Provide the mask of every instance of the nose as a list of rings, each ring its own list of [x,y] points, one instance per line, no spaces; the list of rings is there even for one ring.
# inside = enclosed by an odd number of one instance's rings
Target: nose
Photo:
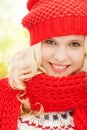
[[[54,59],[59,62],[61,62],[65,61],[68,57],[68,53],[66,47],[61,46],[59,47],[58,47],[54,53]]]

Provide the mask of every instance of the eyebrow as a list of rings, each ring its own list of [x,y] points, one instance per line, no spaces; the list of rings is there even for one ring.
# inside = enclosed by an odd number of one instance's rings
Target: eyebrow
[[[83,43],[85,40],[85,38],[83,39],[71,39],[67,42],[74,42],[72,41],[81,42]],[[55,41],[56,42],[58,42],[56,38],[49,38],[45,40],[51,40],[51,39]]]
[[[80,39],[72,39],[69,41],[79,41],[82,42],[80,41],[84,42],[84,40]]]

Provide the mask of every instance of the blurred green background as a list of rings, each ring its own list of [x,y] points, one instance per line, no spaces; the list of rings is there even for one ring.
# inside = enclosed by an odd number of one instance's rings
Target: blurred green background
[[[10,64],[10,61],[14,53],[21,50],[26,47],[29,46],[29,38],[27,30],[22,27],[21,22],[22,19],[26,14],[28,10],[27,11],[26,4],[27,0],[3,0],[1,1],[0,2],[0,78],[2,78],[7,77],[8,73],[8,69]]]

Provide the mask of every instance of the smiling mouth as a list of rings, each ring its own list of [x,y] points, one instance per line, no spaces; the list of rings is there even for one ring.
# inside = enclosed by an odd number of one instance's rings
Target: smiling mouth
[[[65,65],[57,64],[59,65],[51,63],[50,64],[52,69],[57,72],[60,73],[64,72],[68,69],[70,65]]]

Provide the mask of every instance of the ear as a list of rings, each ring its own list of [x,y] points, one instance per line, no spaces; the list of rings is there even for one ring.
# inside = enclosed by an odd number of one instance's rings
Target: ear
[[[31,9],[35,3],[39,1],[40,0],[28,0],[27,5],[28,10],[32,10]]]

